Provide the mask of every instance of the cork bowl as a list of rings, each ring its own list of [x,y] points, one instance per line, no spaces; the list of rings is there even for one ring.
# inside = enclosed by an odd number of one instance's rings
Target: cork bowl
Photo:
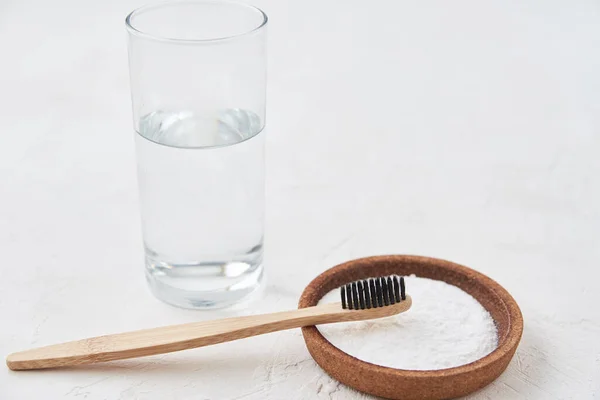
[[[391,255],[364,258],[350,261],[327,270],[312,281],[303,292],[299,302],[299,308],[315,306],[324,295],[348,282],[367,278],[394,274],[409,275],[439,280],[458,287],[473,296],[492,315],[498,330],[498,346],[493,352],[482,358],[466,365],[440,370],[403,370],[380,366],[360,360],[342,351],[329,342],[315,326],[303,327],[302,331],[308,350],[319,366],[331,376],[344,384],[362,392],[390,399],[419,400],[448,399],[464,396],[483,388],[497,378],[504,371],[514,355],[522,334],[523,321],[520,309],[510,294],[496,282],[486,276],[467,267],[443,260],[417,256]],[[406,290],[410,295],[410,286]],[[415,304],[420,299],[414,298]]]

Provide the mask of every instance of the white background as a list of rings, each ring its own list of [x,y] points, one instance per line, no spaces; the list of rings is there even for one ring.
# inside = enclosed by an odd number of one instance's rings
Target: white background
[[[106,333],[211,318],[293,308],[304,286],[322,270],[353,257],[390,253],[411,253],[446,258],[475,268],[503,284],[519,302],[525,318],[525,332],[517,354],[504,376],[470,399],[600,399],[600,3],[590,0],[422,1],[263,0],[257,3],[269,14],[268,163],[266,264],[268,279],[264,298],[245,310],[203,313],[174,309],[153,298],[146,289],[143,275],[124,23],[127,12],[143,3],[136,1],[1,1],[0,17],[0,356],[32,346]],[[305,349],[299,329],[224,345],[152,358],[69,370],[17,373],[0,368],[0,399],[358,399],[364,396],[334,382],[317,367]]]

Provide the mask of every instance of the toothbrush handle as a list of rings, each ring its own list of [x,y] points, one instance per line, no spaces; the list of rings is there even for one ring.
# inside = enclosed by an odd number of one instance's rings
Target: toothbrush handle
[[[406,301],[385,307],[367,310],[343,310],[340,303],[332,303],[290,311],[176,325],[103,336],[37,348],[11,354],[6,358],[7,366],[13,370],[43,369],[86,364],[161,354],[210,345],[292,328],[326,323],[372,319],[396,314],[407,310],[412,304],[408,296]]]

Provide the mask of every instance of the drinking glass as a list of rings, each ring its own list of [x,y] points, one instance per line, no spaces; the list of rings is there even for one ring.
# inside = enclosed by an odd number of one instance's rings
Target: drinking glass
[[[266,90],[266,14],[256,7],[231,1],[215,0],[187,1],[183,0],[142,7],[132,12],[126,19],[140,205],[145,253],[145,273],[150,288],[156,297],[170,304],[187,308],[214,308],[230,305],[244,298],[259,286],[263,273],[265,97]]]

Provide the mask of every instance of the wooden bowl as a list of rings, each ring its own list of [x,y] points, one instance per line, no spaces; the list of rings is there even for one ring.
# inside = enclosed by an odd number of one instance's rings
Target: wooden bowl
[[[490,354],[469,364],[441,370],[404,370],[385,367],[362,361],[342,351],[326,340],[315,326],[303,327],[302,331],[309,352],[322,369],[335,379],[359,391],[390,399],[418,400],[455,398],[469,394],[484,387],[493,381],[504,371],[514,355],[523,331],[523,319],[519,308],[512,296],[496,282],[484,275],[469,268],[443,260],[418,256],[392,255],[370,257],[350,261],[329,269],[314,279],[303,292],[299,302],[299,308],[315,306],[325,294],[349,282],[366,278],[396,274],[405,276],[413,274],[417,276],[442,281],[460,288],[478,300],[491,315],[498,329],[498,347]],[[410,286],[406,290],[410,295]],[[420,301],[415,297],[414,302]]]

